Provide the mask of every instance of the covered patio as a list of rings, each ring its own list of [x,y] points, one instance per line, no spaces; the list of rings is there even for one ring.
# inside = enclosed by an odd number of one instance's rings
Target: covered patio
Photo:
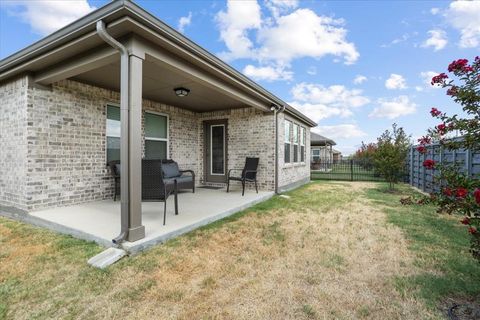
[[[229,195],[218,190],[199,189],[197,194],[180,194],[180,216],[169,215],[167,226],[161,226],[162,204],[141,202],[142,182],[142,159],[174,159],[182,169],[194,170],[197,179],[196,184],[224,186],[229,168],[242,168],[246,155],[261,158],[259,177],[261,189],[271,191],[273,166],[266,161],[272,154],[261,154],[262,150],[273,152],[274,145],[262,143],[273,140],[259,135],[245,135],[242,130],[256,121],[266,124],[266,134],[273,134],[272,97],[256,90],[250,82],[246,85],[232,74],[232,69],[219,61],[206,61],[204,50],[196,47],[184,48],[185,39],[167,39],[157,23],[145,25],[130,14],[129,6],[135,6],[126,1],[124,9],[127,16],[112,22],[105,18],[92,21],[93,32],[77,43],[70,44],[79,54],[62,53],[50,67],[43,66],[36,70],[32,82],[39,87],[35,92],[41,92],[42,86],[53,87],[53,92],[76,92],[72,98],[59,97],[60,102],[69,107],[71,113],[78,112],[74,101],[80,95],[89,99],[92,106],[85,116],[97,115],[90,127],[98,131],[96,136],[106,135],[107,144],[87,142],[88,148],[95,154],[84,157],[78,177],[70,179],[71,190],[68,198],[83,197],[89,193],[103,193],[103,199],[109,199],[113,183],[105,164],[112,160],[119,160],[121,164],[121,200],[116,203],[96,198],[80,200],[78,205],[34,211],[33,216],[85,233],[87,238],[109,245],[114,237],[117,243],[126,242],[125,247],[136,248],[161,241],[241,209],[273,193],[249,194],[242,199],[240,195]],[[97,181],[99,186],[78,188],[91,185],[91,181]],[[72,151],[58,150],[62,157]],[[49,200],[42,198],[38,210]],[[62,189],[57,191],[60,197],[67,196]],[[172,210],[173,200],[168,205]],[[57,204],[63,201],[57,197]]]
[[[167,218],[165,227],[163,223],[163,202],[142,202],[142,221],[145,228],[145,238],[133,242],[122,242],[123,248],[131,253],[135,253],[157,244],[238,212],[273,196],[273,192],[261,191],[257,194],[254,190],[246,190],[245,196],[241,197],[241,191],[237,186],[227,193],[225,188],[215,189],[198,187],[195,193],[187,192],[178,193],[179,215],[174,215],[174,197],[169,198],[167,202]],[[112,240],[120,231],[120,201],[104,200],[71,206],[47,209],[29,213],[27,219],[36,224],[53,230],[98,243],[105,246],[113,246]]]

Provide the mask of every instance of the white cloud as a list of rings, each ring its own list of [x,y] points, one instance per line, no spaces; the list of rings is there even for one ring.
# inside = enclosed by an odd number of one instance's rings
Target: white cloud
[[[421,46],[426,48],[431,47],[433,47],[434,51],[438,51],[442,49],[446,46],[448,42],[446,32],[440,29],[434,29],[427,32],[430,37],[426,40],[423,42]]]
[[[34,1],[22,0],[12,2],[4,2],[4,5],[8,6],[10,14],[20,17],[25,23],[28,23],[34,32],[43,35],[47,35],[63,27],[72,22],[96,9],[95,7],[89,5],[87,0],[58,1],[50,0],[38,0]]]
[[[374,109],[369,115],[369,117],[380,118],[384,118],[393,119],[402,116],[414,113],[416,112],[416,104],[409,100],[408,96],[403,95],[392,99],[380,99],[376,102],[380,105]]]
[[[313,11],[309,9],[298,9],[290,14],[278,17],[274,26],[262,28],[258,33],[258,40],[260,44],[259,50],[259,54],[262,59],[272,59],[282,63],[289,63],[292,59],[307,57],[320,58],[326,55],[332,55],[344,58],[346,64],[352,64],[358,59],[359,55],[353,43],[346,41],[347,30],[343,28],[344,22],[340,19],[335,19],[324,16],[319,16]]]
[[[351,111],[347,109],[331,107],[323,104],[317,104],[294,102],[296,101],[288,103],[293,107],[301,112],[314,121],[318,123],[320,120],[336,116],[344,118],[354,115]]]
[[[463,48],[472,48],[480,46],[480,1],[452,1],[445,13],[446,18],[450,25],[459,31],[461,36],[460,39],[459,46]]]
[[[407,88],[406,83],[406,81],[402,75],[392,73],[389,78],[385,81],[385,86],[386,88],[391,90],[400,89],[405,89]]]
[[[435,7],[433,8],[431,8],[430,13],[433,15],[437,15],[440,11],[440,9]]]
[[[361,146],[354,147],[356,146],[350,145],[345,145],[342,143],[341,145],[337,145],[333,148],[340,151],[344,157],[355,153],[357,149]]]
[[[356,89],[350,90],[342,85],[333,85],[329,87],[325,87],[319,84],[299,83],[292,88],[292,94],[295,100],[300,101],[323,104],[335,107],[346,108],[353,108],[360,107],[370,102],[370,100],[366,97],[362,96],[362,90]]]
[[[431,83],[431,78],[439,74],[439,72],[431,71],[425,71],[420,73],[420,77],[423,81],[426,87],[429,88],[441,88],[441,86],[437,84],[433,85]]]
[[[327,87],[317,84],[300,83],[293,87],[291,92],[295,101],[288,103],[315,121],[318,122],[323,119],[335,116],[345,118],[353,115],[352,109],[366,105],[370,100],[362,95],[362,91],[357,89],[350,90],[341,85],[335,85]]]
[[[339,124],[341,125],[323,126],[319,126],[311,130],[320,134],[328,137],[334,139],[338,138],[343,139],[362,137],[368,135],[363,131],[355,124]]]
[[[405,33],[400,37],[393,40],[390,43],[386,44],[382,44],[381,47],[384,48],[390,47],[397,44],[404,42],[406,42],[410,37],[411,39],[411,35],[407,33]],[[413,34],[416,35],[416,33]]]
[[[368,80],[366,76],[360,75],[358,75],[354,78],[353,83],[359,85],[357,84],[362,84],[364,82]]]
[[[299,1],[297,0],[266,0],[265,3],[266,7],[271,11],[273,16],[277,17],[282,13],[288,12],[289,10],[294,9],[298,7]]]
[[[191,23],[192,16],[192,12],[189,12],[188,15],[180,18],[178,24],[178,28],[179,32],[184,33],[185,29],[185,27],[189,26]]]
[[[243,73],[247,76],[255,80],[264,80],[268,81],[283,80],[291,80],[292,78],[293,72],[280,67],[264,66],[266,67],[256,67],[252,65],[248,65],[243,69]]]
[[[227,1],[227,11],[221,11],[216,15],[216,19],[219,25],[220,31],[220,38],[222,39],[229,50],[229,52],[222,55],[227,59],[246,58],[254,57],[253,46],[254,46],[248,35],[248,31],[252,29],[259,29],[262,23],[261,16],[261,10],[259,4],[255,1]]]
[[[226,11],[221,11],[215,16],[220,32],[220,37],[227,47],[227,51],[219,53],[220,57],[226,60],[232,60],[245,58],[258,61],[262,67],[275,65],[275,68],[290,69],[290,64],[293,60],[306,57],[319,59],[327,55],[331,55],[344,60],[345,64],[352,64],[356,62],[359,56],[354,44],[346,40],[347,31],[344,27],[345,22],[341,19],[335,19],[330,17],[318,15],[311,9],[297,8],[299,1],[293,1],[267,0],[266,5],[273,15],[262,17],[262,11],[257,1],[238,1],[228,0]]]
[[[421,92],[425,89],[423,87],[419,86],[415,86],[415,90],[418,92]]]

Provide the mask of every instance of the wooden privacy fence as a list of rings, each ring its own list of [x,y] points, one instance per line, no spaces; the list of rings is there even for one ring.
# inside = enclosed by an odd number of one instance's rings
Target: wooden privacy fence
[[[447,149],[438,144],[435,144],[426,146],[427,152],[422,154],[416,150],[416,146],[411,147],[407,162],[407,167],[409,171],[409,184],[426,192],[438,192],[441,188],[440,181],[434,181],[434,177],[439,175],[439,170],[433,170],[427,169],[423,166],[423,162],[427,159],[433,159],[436,163],[449,164],[457,164],[462,172],[471,177],[480,177],[480,152],[462,149],[452,150]]]

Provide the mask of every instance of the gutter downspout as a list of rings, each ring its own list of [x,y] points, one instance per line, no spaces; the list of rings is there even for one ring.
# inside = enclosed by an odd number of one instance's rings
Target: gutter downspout
[[[121,195],[121,230],[119,235],[111,241],[117,245],[118,244],[124,241],[128,235],[130,217],[129,206],[130,193],[129,186],[129,115],[129,86],[128,82],[129,74],[129,53],[126,47],[116,40],[107,32],[104,21],[100,20],[96,24],[97,35],[108,44],[120,52],[121,58],[120,100],[121,137],[120,142],[120,161],[121,165],[120,172],[121,177],[120,181]]]
[[[278,187],[279,181],[279,161],[278,152],[279,148],[278,143],[278,113],[284,112],[285,111],[285,107],[284,105],[280,106],[273,104],[272,103],[271,108],[271,109],[274,113],[275,131],[275,181],[275,185],[274,190],[276,194],[279,194]]]

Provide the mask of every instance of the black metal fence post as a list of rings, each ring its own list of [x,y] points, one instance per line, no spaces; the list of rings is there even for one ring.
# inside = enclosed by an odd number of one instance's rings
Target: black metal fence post
[[[350,159],[350,167],[351,177],[351,181],[353,181],[353,159]]]

